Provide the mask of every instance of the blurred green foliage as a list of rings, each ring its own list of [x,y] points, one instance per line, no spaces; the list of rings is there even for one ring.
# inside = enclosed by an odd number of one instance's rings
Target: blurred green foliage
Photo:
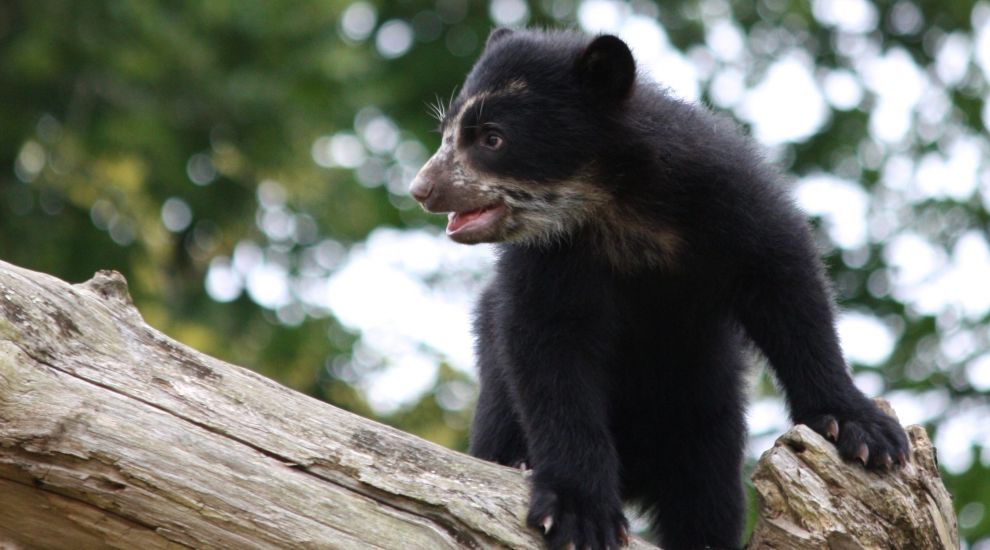
[[[359,184],[355,170],[315,163],[314,144],[324,137],[354,130],[356,113],[372,105],[400,127],[403,137],[433,149],[438,140],[425,105],[459,85],[493,24],[488,2],[460,0],[365,3],[378,30],[391,21],[405,21],[415,34],[409,48],[396,55],[380,53],[372,27],[358,39],[343,33],[342,15],[353,3],[343,0],[292,2],[281,0],[133,1],[8,0],[0,4],[0,259],[76,282],[88,279],[97,269],[117,269],[128,278],[135,301],[150,324],[200,350],[266,374],[290,386],[367,416],[376,416],[355,381],[339,377],[333,363],[350,357],[355,340],[326,310],[287,317],[242,295],[230,303],[218,303],[205,291],[204,280],[213,258],[230,256],[238,243],[248,239],[283,259],[290,274],[303,270],[305,254],[322,241],[351,246],[380,226],[414,227],[433,222],[414,208],[395,185]],[[987,396],[973,387],[965,376],[965,361],[948,362],[938,345],[945,334],[969,331],[980,334],[977,349],[987,348],[986,313],[976,320],[919,314],[889,292],[871,291],[869,281],[888,273],[883,242],[872,242],[855,254],[828,245],[828,259],[842,305],[899,320],[898,340],[883,370],[885,388],[919,395],[934,389],[946,391],[955,403],[986,407]],[[748,40],[781,30],[823,70],[849,64],[835,49],[842,32],[815,19],[811,3],[781,0],[750,3],[675,1],[658,6],[640,1],[630,8],[658,18],[674,46],[683,52],[704,45],[710,13],[735,22]],[[878,25],[868,36],[886,49],[901,48],[920,66],[931,73],[940,40],[953,32],[973,39],[973,21],[990,6],[963,1],[874,2]],[[847,160],[861,165],[861,144],[869,141],[870,100],[857,109],[831,111],[827,125],[803,142],[783,147],[777,155],[794,175],[835,171]],[[470,407],[441,407],[446,386],[471,383],[462,372],[443,366],[435,390],[383,420],[449,446],[464,450]],[[945,477],[960,509],[968,510],[963,536],[972,542],[990,536],[990,449],[975,447],[972,468]],[[939,250],[949,250],[964,231],[988,232],[986,204],[975,197],[965,201],[936,199],[908,205],[917,219],[938,221],[926,235]],[[966,81],[945,88],[952,105],[944,125],[986,137],[982,119],[988,87],[971,60]],[[528,3],[528,24],[575,26],[577,2],[546,0]],[[275,236],[261,227],[265,195],[274,191],[278,205],[297,222],[292,237]],[[883,154],[919,155],[939,149],[939,140],[919,138]],[[163,204],[178,198],[192,217],[170,229],[164,223]],[[883,186],[880,167],[863,165],[856,172],[858,181],[870,192]],[[755,52],[749,84],[774,60],[775,51]],[[924,23],[911,29],[896,25],[898,11],[914,7]],[[951,410],[931,417],[933,431]],[[703,101],[713,103],[703,82]]]

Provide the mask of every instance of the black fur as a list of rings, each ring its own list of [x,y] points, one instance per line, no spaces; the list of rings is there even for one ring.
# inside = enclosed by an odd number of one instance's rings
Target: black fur
[[[842,357],[834,326],[833,304],[807,223],[781,190],[780,178],[728,120],[676,99],[636,74],[632,55],[618,38],[529,31],[500,32],[490,41],[449,111],[446,126],[473,95],[525,82],[523,93],[492,96],[464,111],[458,149],[479,173],[523,184],[552,211],[575,181],[589,182],[602,195],[589,203],[595,214],[551,239],[500,238],[496,274],[480,300],[475,323],[481,390],[471,436],[471,454],[507,465],[529,464],[534,470],[529,524],[542,529],[547,517],[553,520],[546,538],[551,548],[617,548],[625,533],[622,500],[640,503],[651,515],[657,538],[666,550],[739,547],[745,504],[739,475],[745,439],[745,350],[752,341],[765,353],[786,393],[793,419],[829,436],[837,425],[839,451],[849,460],[868,448],[867,467],[880,469],[907,458],[908,444],[901,428],[854,387]],[[491,126],[505,138],[505,146],[492,150],[475,147],[479,129]],[[441,182],[419,183],[425,205],[445,194]]]

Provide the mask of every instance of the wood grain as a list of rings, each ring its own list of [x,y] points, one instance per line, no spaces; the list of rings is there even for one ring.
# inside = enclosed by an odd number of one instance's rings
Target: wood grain
[[[148,327],[130,301],[125,280],[115,272],[99,272],[88,282],[76,285],[0,262],[0,549],[62,548],[198,548],[237,549],[286,548],[385,549],[542,548],[538,535],[523,525],[529,489],[520,471],[483,462],[341,410],[288,389],[257,374],[197,352]],[[765,455],[755,478],[764,514],[755,548],[787,548],[772,541],[808,541],[808,548],[834,548],[835,535],[789,535],[798,527],[810,533],[844,533],[858,541],[860,521],[878,525],[857,548],[902,548],[876,545],[876,541],[900,541],[889,530],[943,529],[916,548],[958,548],[950,502],[934,468],[930,443],[922,430],[914,428],[915,472],[880,478],[837,460],[827,443],[820,450],[813,433],[799,427]],[[852,490],[859,500],[837,507]],[[875,513],[889,497],[889,514]],[[637,538],[631,548],[652,548]]]

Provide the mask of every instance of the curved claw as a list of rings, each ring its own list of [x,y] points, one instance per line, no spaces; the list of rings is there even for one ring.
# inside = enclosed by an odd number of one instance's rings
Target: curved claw
[[[540,524],[543,530],[544,535],[548,534],[552,528],[553,524],[553,517],[548,515],[542,519]]]
[[[839,431],[839,425],[836,419],[832,418],[827,422],[826,433],[826,437],[830,440],[834,442],[838,441]]]
[[[865,467],[868,463],[869,457],[869,448],[865,443],[860,445],[859,449],[855,456]]]
[[[881,458],[881,462],[884,468],[888,470],[892,469],[893,465],[893,460],[889,454],[884,453]]]

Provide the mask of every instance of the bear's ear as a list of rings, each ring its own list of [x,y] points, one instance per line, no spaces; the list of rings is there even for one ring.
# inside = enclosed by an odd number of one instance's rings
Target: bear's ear
[[[636,75],[635,61],[629,48],[620,38],[612,35],[602,35],[594,39],[586,48],[577,62],[577,73],[583,85],[598,99],[608,101],[621,101],[629,95]]]
[[[512,34],[514,32],[508,28],[501,27],[493,30],[490,34],[486,42],[485,47],[486,49],[490,47],[497,42]]]

